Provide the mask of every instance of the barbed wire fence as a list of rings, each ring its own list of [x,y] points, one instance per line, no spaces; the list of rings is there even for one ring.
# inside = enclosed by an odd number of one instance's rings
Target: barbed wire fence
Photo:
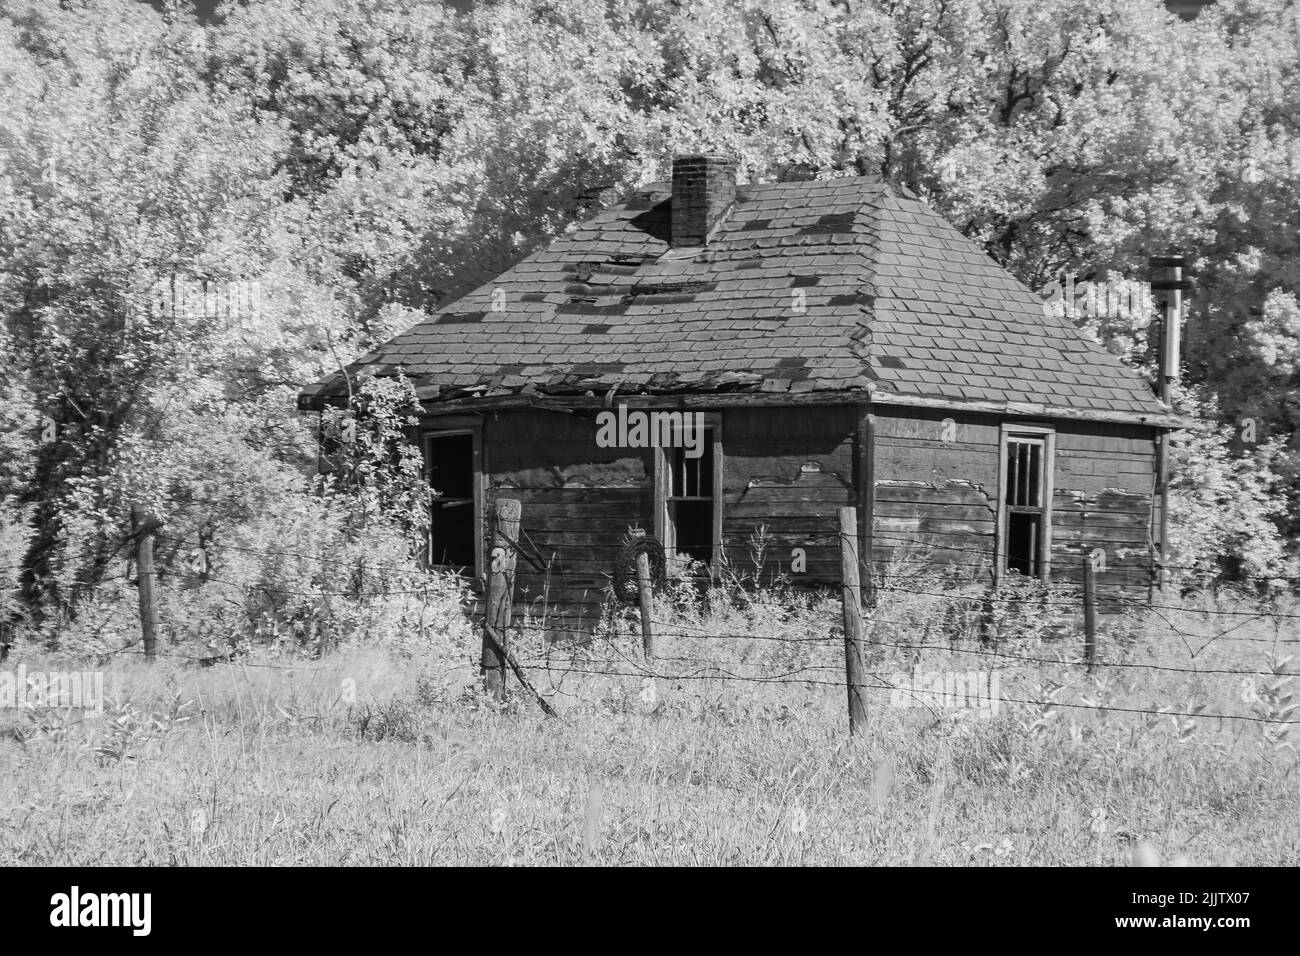
[[[1233,621],[1187,650],[1189,666],[1098,658],[1096,622],[1087,623],[1087,609],[1099,602],[1091,555],[1080,554],[1084,589],[1030,585],[989,588],[969,572],[963,586],[943,591],[919,588],[890,575],[872,582],[870,607],[860,607],[855,513],[841,508],[839,532],[828,532],[824,518],[807,535],[788,537],[784,541],[839,541],[841,578],[819,582],[830,601],[838,590],[843,621],[821,620],[821,633],[763,634],[689,622],[666,614],[662,604],[643,600],[653,588],[643,562],[637,600],[619,599],[613,586],[610,607],[639,622],[643,645],[638,654],[634,640],[618,641],[615,628],[591,628],[585,656],[556,658],[547,652],[558,629],[544,615],[527,615],[512,626],[515,639],[541,652],[516,662],[546,674],[554,687],[567,674],[641,679],[653,698],[653,682],[732,681],[749,683],[839,687],[848,691],[850,727],[856,727],[855,700],[872,693],[918,696],[915,687],[900,686],[896,667],[868,669],[860,656],[879,666],[883,650],[917,655],[938,650],[1004,665],[1079,665],[1088,669],[1237,676],[1284,682],[1294,675],[1277,652],[1268,666],[1256,668],[1199,666],[1195,659],[1215,642],[1245,641],[1277,647],[1300,640],[1276,634],[1271,638],[1234,633],[1250,622],[1300,619],[1274,605],[1251,611],[1233,609],[1219,614]],[[1293,724],[1288,694],[1277,693],[1278,705],[1265,714],[1209,713],[1204,708],[1124,707],[1095,700],[1084,705],[1052,699],[1003,697],[1002,701],[1040,707],[1062,707],[1192,718],[1214,718],[1272,724]],[[891,622],[891,597],[922,597],[944,605],[938,624],[927,622],[922,640],[888,639]],[[1010,650],[1003,631],[1016,631],[1015,610],[1055,619],[1056,657]],[[1146,599],[1112,586],[1109,611],[1140,610],[1167,622],[1170,636],[1190,636],[1171,616],[1191,614],[1201,624],[1219,612]],[[709,650],[771,641],[783,649],[818,650],[817,660],[770,659],[766,666],[739,666],[736,654],[709,655]],[[748,591],[741,587],[726,589],[744,609],[771,616],[790,612],[788,598],[766,600],[756,573]],[[979,634],[973,646],[930,640],[931,625],[952,635],[963,629]],[[505,559],[522,550],[512,533],[492,535],[494,556]],[[564,584],[564,569],[546,569],[561,580],[544,586],[548,601],[587,584]],[[988,571],[988,554],[978,552],[984,561],[945,565],[948,571]],[[496,569],[499,587],[513,587],[515,568],[507,559]],[[630,544],[624,543],[589,546],[627,553]],[[1061,626],[1070,615],[1085,618],[1083,626]],[[505,630],[497,625],[485,643],[496,644]],[[677,645],[673,654],[655,650],[666,639]],[[1084,641],[1071,644],[1067,635],[1083,632]],[[682,655],[682,642],[700,649]],[[871,633],[855,632],[865,619]],[[495,659],[485,654],[485,669]]]
[[[1089,673],[1218,676],[1262,680],[1253,713],[1210,712],[1203,707],[1127,707],[1103,700],[1066,701],[1053,694],[998,697],[998,703],[1268,725],[1282,742],[1296,718],[1288,682],[1299,673],[1284,650],[1300,643],[1300,613],[1282,609],[1275,589],[1253,607],[1220,608],[1151,598],[1132,585],[1098,584],[1086,551],[1078,555],[1083,587],[1020,580],[991,584],[989,552],[948,541],[941,545],[950,558],[920,574],[925,542],[902,534],[876,534],[877,543],[899,552],[917,549],[913,565],[875,567],[860,581],[856,513],[842,508],[837,529],[822,515],[808,515],[806,527],[783,529],[779,544],[805,552],[807,579],[767,564],[773,542],[760,522],[747,537],[751,569],[723,559],[708,567],[674,560],[642,525],[644,514],[571,512],[566,526],[591,528],[591,540],[574,545],[552,523],[532,527],[514,499],[497,499],[482,515],[487,536],[483,573],[367,559],[347,588],[308,583],[295,587],[227,576],[230,555],[293,560],[356,572],[357,559],[329,553],[222,543],[211,538],[178,536],[140,522],[114,551],[147,538],[180,557],[192,587],[217,586],[242,594],[384,602],[406,597],[418,604],[441,599],[448,584],[460,589],[466,614],[483,633],[479,671],[488,694],[502,700],[512,677],[548,716],[558,716],[554,698],[580,696],[570,679],[636,680],[642,702],[654,706],[661,685],[719,684],[841,689],[847,696],[850,730],[860,731],[869,706],[883,695],[935,710],[938,696],[980,707],[993,704],[993,676],[1007,667],[1077,667]],[[1116,659],[1101,649],[1099,629],[1088,621],[1090,607],[1104,606],[1112,620],[1134,611],[1164,625],[1164,633],[1146,632],[1146,641],[1173,639],[1184,646],[1186,664]],[[201,667],[221,664],[288,669],[298,665],[250,660],[236,648],[210,655],[146,646],[144,633],[101,658],[138,654],[175,658]],[[962,686],[949,673],[941,690],[913,679],[926,655],[937,653],[981,663],[982,686]],[[1260,667],[1216,667],[1197,662],[1210,647],[1243,643],[1269,657]],[[1272,636],[1240,632],[1257,623],[1272,624]],[[130,569],[100,582],[132,579]],[[1248,582],[1266,592],[1272,579]],[[950,560],[953,552],[971,555],[969,561]],[[148,572],[136,562],[134,582]]]

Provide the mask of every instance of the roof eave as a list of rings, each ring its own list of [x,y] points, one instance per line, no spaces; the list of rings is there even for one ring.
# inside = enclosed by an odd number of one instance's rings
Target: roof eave
[[[1003,417],[1027,417],[1137,425],[1170,429],[1190,428],[1192,420],[1171,412],[1143,412],[1119,410],[1098,410],[1080,409],[1035,403],[964,400],[937,397],[878,392],[873,395],[872,405],[897,406],[993,414]]]
[[[1036,403],[965,400],[854,389],[823,389],[792,392],[735,391],[728,392],[618,393],[614,401],[631,405],[689,408],[760,407],[856,404],[869,404],[873,406],[915,408],[995,415],[1004,418],[1024,417],[1058,420],[1138,425],[1155,428],[1180,429],[1192,426],[1192,420],[1171,412],[1078,409]],[[442,398],[433,396],[421,396],[426,408],[433,414],[480,409],[551,408],[560,411],[603,407],[612,403],[603,395],[549,394],[532,391]],[[299,395],[298,408],[306,411],[345,406],[347,399],[343,395],[304,391]]]

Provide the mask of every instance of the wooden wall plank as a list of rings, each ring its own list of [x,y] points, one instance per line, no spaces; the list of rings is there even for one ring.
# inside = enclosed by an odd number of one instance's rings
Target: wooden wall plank
[[[838,579],[837,508],[861,504],[854,481],[862,466],[854,441],[860,410],[852,406],[806,406],[795,408],[726,408],[723,415],[723,549],[733,568],[753,568],[753,537],[765,527],[767,538],[765,562],[774,570],[788,571],[793,548],[806,552],[807,572],[791,578],[807,584]],[[542,549],[550,549],[566,585],[600,587],[607,581],[616,547],[629,527],[653,528],[653,450],[597,447],[594,409],[571,415],[522,408],[483,416],[488,495],[517,497],[523,506],[523,527]],[[935,558],[965,565],[991,557],[996,524],[999,417],[895,407],[889,413],[872,409],[875,482],[871,523],[877,568],[899,547],[921,543],[934,548]],[[1054,579],[1072,580],[1081,554],[1099,546],[1107,551],[1107,570],[1098,575],[1098,588],[1145,588],[1154,453],[1153,432],[1143,426],[1057,422],[1052,550]],[[541,587],[544,579],[520,564],[519,587]]]

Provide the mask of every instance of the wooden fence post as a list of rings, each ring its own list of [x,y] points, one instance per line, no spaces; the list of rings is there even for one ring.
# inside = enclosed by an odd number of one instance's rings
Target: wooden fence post
[[[644,655],[647,660],[654,658],[652,612],[653,614],[651,577],[648,556],[644,550],[639,550],[636,559],[636,570]]]
[[[849,721],[851,735],[865,728],[867,712],[865,678],[863,660],[863,628],[857,534],[857,509],[853,507],[840,507],[839,512],[843,616]]]
[[[481,673],[485,690],[500,702],[504,697],[507,675],[508,635],[512,611],[516,558],[514,542],[518,540],[520,532],[521,502],[515,499],[497,499],[494,505],[491,542],[485,599],[485,626],[481,655]]]
[[[1083,573],[1083,603],[1085,638],[1084,648],[1087,670],[1091,673],[1095,666],[1097,655],[1097,621],[1095,569],[1092,556],[1085,551]]]
[[[134,507],[132,513],[133,532],[136,537],[136,552],[138,603],[144,654],[147,661],[152,661],[156,658],[159,621],[155,592],[154,541],[155,533],[161,525],[156,519]]]
[[[875,425],[874,415],[870,413],[870,406],[860,406],[855,437],[856,456],[855,473],[856,504],[858,523],[858,535],[857,540],[860,569],[860,580],[865,608],[875,609],[877,603],[874,576]],[[873,628],[871,637],[873,641],[878,639]]]

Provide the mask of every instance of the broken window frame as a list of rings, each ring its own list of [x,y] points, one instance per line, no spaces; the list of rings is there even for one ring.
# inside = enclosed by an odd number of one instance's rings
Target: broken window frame
[[[997,535],[994,566],[994,582],[999,583],[1009,572],[1009,533],[1012,514],[1040,515],[1039,533],[1035,548],[1038,574],[1028,575],[1045,583],[1050,582],[1051,566],[1056,429],[1045,426],[1003,423],[1000,428],[998,476],[998,496]],[[1036,484],[1038,505],[1008,502],[1013,477],[1020,485],[1019,476],[1010,474],[1009,451],[1012,443],[1022,443],[1042,449]]]
[[[685,559],[677,554],[676,525],[673,515],[673,505],[679,501],[712,501],[711,560],[707,561],[713,581],[720,577],[722,556],[724,444],[721,415],[717,413],[702,413],[705,432],[710,436],[712,479],[708,495],[672,496],[673,466],[680,448],[654,448],[654,532],[671,561],[680,562]],[[695,416],[695,411],[683,412]]]
[[[432,484],[432,444],[436,439],[464,435],[472,435],[472,499],[456,499],[473,510],[474,517],[472,529],[474,566],[465,570],[476,579],[484,572],[484,537],[485,533],[484,512],[485,491],[482,443],[482,424],[480,419],[449,416],[438,421],[436,427],[426,427],[421,432],[421,445],[424,461],[424,478],[430,489],[430,525],[427,533],[422,563],[426,570],[449,570],[456,566],[433,564],[432,559],[434,526],[432,510],[436,507]]]

